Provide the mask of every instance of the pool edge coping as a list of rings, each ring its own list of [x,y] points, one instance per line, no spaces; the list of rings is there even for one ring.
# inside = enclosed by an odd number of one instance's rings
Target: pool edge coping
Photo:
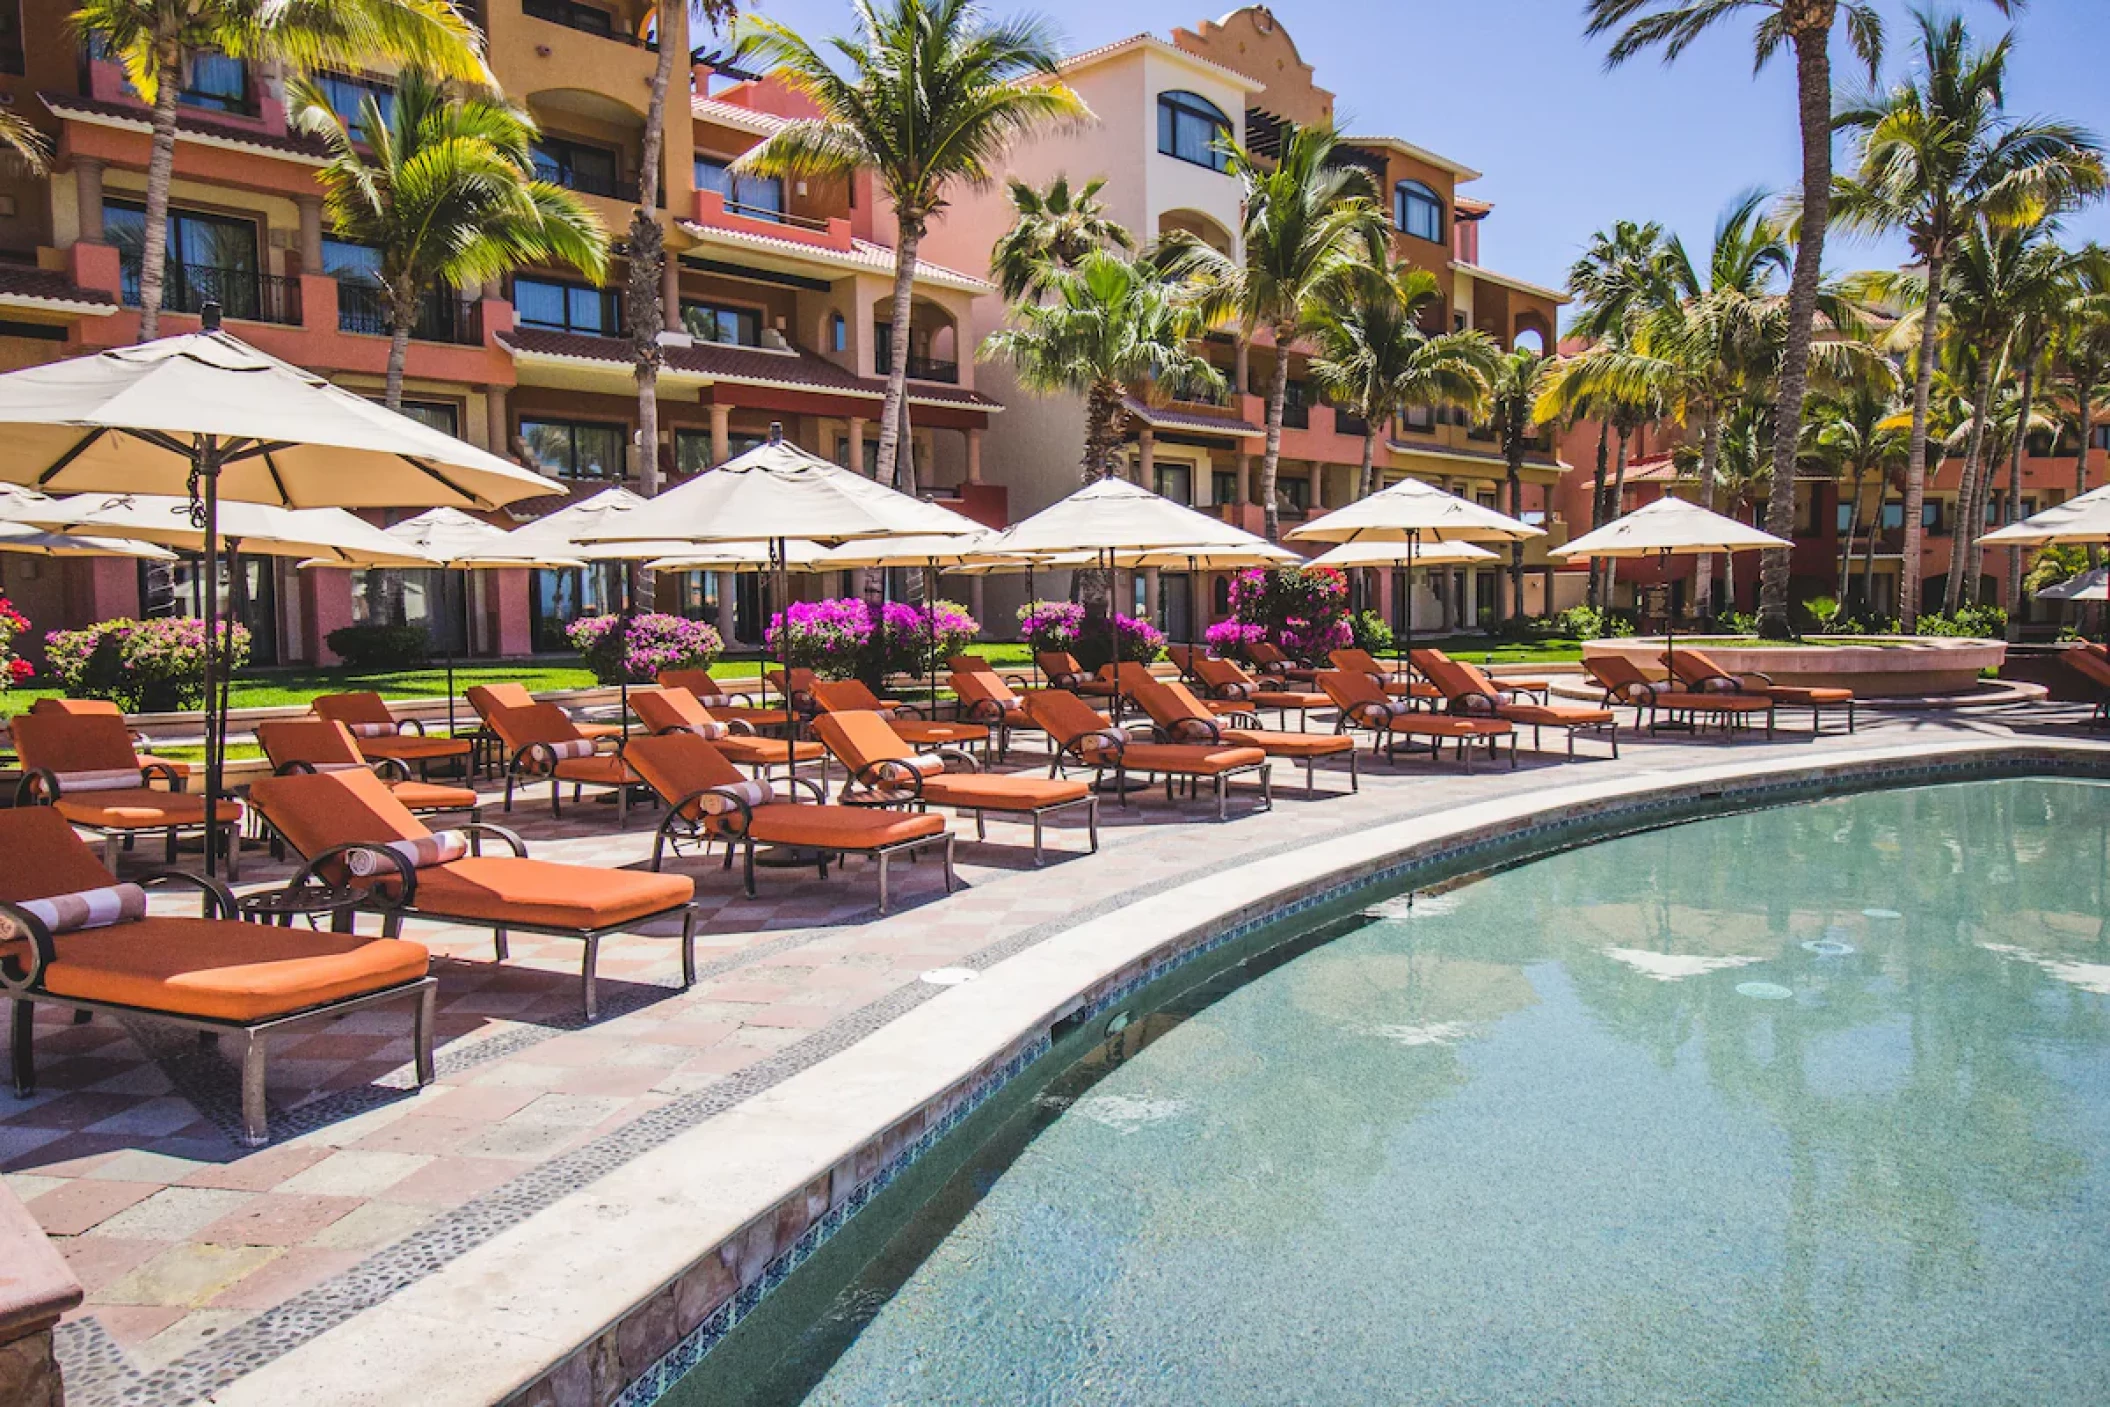
[[[1048,1049],[1053,1031],[1103,1013],[1179,968],[1269,925],[1414,872],[1502,851],[1564,848],[1635,825],[1660,824],[1687,806],[1805,799],[1813,791],[2077,771],[2110,775],[2110,746],[2089,741],[1985,738],[1872,747],[1820,757],[1729,760],[1499,797],[1394,821],[1172,885],[994,961],[972,982],[947,989],[841,1051],[595,1180],[391,1297],[213,1393],[214,1403],[393,1403],[409,1392],[425,1403],[605,1403],[648,1407],[868,1201]]]

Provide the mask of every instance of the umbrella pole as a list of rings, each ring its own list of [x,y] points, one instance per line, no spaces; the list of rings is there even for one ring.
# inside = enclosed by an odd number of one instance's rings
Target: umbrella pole
[[[1108,626],[1113,689],[1111,706],[1113,723],[1118,727],[1122,718],[1122,696],[1119,684],[1118,579],[1118,568],[1115,562],[1113,549],[1105,549],[1108,575],[1109,605]]]
[[[1667,682],[1674,689],[1676,685],[1675,662],[1675,606],[1667,589],[1666,594],[1666,650],[1665,663],[1668,677]],[[1659,556],[1660,569],[1667,587],[1670,558],[1669,549],[1664,549]]]
[[[218,631],[218,566],[217,509],[218,437],[207,434],[193,454],[193,466],[201,483],[200,501],[192,507],[204,535],[203,594],[205,627],[203,651],[205,730],[204,866],[207,877],[217,876],[217,802],[223,775],[220,741],[220,720],[217,702],[216,638]]]
[[[456,729],[455,676],[455,648],[451,630],[445,648],[446,687],[448,715],[448,737],[453,738]],[[468,620],[468,575],[466,569],[456,572],[461,606],[459,624],[466,636]]]
[[[627,742],[629,731],[627,637],[633,606],[631,580],[633,574],[630,564],[626,564],[622,574],[624,583],[623,606],[615,626],[617,634],[615,657],[618,671],[620,723],[623,737]]]
[[[1407,537],[1407,546],[1404,591],[1405,595],[1401,651],[1399,661],[1401,675],[1409,683],[1409,703],[1412,699],[1412,682],[1411,655],[1414,628],[1413,617],[1414,562],[1418,540],[1418,530],[1409,530]]]
[[[924,573],[926,622],[931,637],[928,643],[929,694],[931,716],[934,722],[938,711],[938,664],[937,649],[938,633],[936,623],[936,571],[931,565],[925,564]]]
[[[778,653],[786,715],[787,775],[795,792],[796,770],[797,719],[794,707],[790,676],[788,576],[786,539],[772,538],[769,545],[775,602],[780,619]]]

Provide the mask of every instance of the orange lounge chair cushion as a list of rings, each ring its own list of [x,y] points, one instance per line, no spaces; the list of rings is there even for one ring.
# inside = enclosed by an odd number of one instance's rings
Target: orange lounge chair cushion
[[[555,765],[554,774],[559,780],[595,785],[620,786],[639,781],[637,775],[616,754],[597,754],[589,757],[569,758],[561,760]]]
[[[1225,744],[1259,748],[1269,755],[1303,758],[1335,755],[1354,751],[1354,739],[1344,734],[1311,733],[1258,730],[1230,729],[1219,734]]]
[[[779,803],[758,808],[754,813],[750,835],[757,844],[812,848],[830,851],[870,851],[923,837],[940,835],[947,829],[943,818],[932,814],[835,805]]]
[[[147,753],[138,753],[137,759],[142,768],[156,766],[168,769],[177,779],[186,780],[193,774],[194,764],[185,761],[168,759]]]
[[[84,793],[76,799],[61,795],[53,809],[75,824],[112,830],[141,829],[202,825],[204,820],[204,797],[142,787]],[[239,815],[239,803],[223,798],[219,808],[219,818],[226,823]]]
[[[391,784],[390,791],[405,807],[414,810],[468,810],[480,804],[477,793],[469,788],[411,781]]]
[[[1391,731],[1423,736],[1465,738],[1507,735],[1513,731],[1511,723],[1503,719],[1474,718],[1422,713],[1397,715],[1387,721]]]
[[[948,723],[896,718],[888,720],[890,727],[902,740],[913,745],[939,745],[951,743],[968,743],[986,741],[989,737],[989,729],[984,725],[965,723]]]
[[[694,896],[694,882],[684,876],[549,862],[506,855],[471,857],[419,870],[414,905],[427,913],[501,924],[531,924],[570,929],[590,929],[617,926],[688,903]]]
[[[1085,782],[1012,775],[969,774],[953,775],[938,774],[923,779],[922,799],[936,804],[999,812],[1015,811],[1022,812],[1084,800],[1090,792]]]
[[[1852,690],[1843,688],[1767,685],[1765,692],[1776,702],[1810,707],[1841,706],[1854,702],[1856,696]]]
[[[785,710],[742,706],[715,708],[711,710],[712,716],[722,722],[741,721],[756,729],[783,726],[789,722],[789,715]]]
[[[797,762],[819,761],[826,753],[819,743],[800,741],[789,745],[783,740],[732,735],[711,740],[712,744],[727,759],[741,766],[763,765],[772,766],[786,763],[787,749]]]
[[[413,734],[401,734],[383,737],[356,738],[360,752],[369,759],[384,758],[405,761],[421,761],[452,757],[466,757],[472,748],[468,741],[442,737],[430,737]]]
[[[225,921],[151,916],[141,921],[66,935],[56,940],[57,959],[44,970],[43,986],[53,994],[202,1018],[247,1021],[283,1014],[425,977],[429,964],[428,950],[419,943]]]
[[[1331,705],[1330,697],[1322,692],[1263,689],[1250,695],[1245,702],[1265,708],[1301,710],[1323,709]]]
[[[1123,763],[1127,770],[1202,776],[1213,776],[1240,768],[1261,765],[1267,757],[1260,748],[1248,746],[1214,746],[1203,744],[1164,744],[1131,742],[1124,748]]]
[[[1610,709],[1582,706],[1543,705],[1520,702],[1503,705],[1500,711],[1502,717],[1517,723],[1546,726],[1592,726],[1615,722],[1617,718]]]
[[[1753,694],[1679,691],[1658,693],[1652,701],[1659,707],[1670,710],[1693,710],[1743,713],[1768,710],[1774,706],[1774,701],[1767,697]]]

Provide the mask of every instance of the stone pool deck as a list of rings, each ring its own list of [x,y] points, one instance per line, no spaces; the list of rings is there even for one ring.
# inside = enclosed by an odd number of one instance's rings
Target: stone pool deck
[[[1619,760],[1525,756],[1519,770],[1367,762],[1361,795],[1345,795],[1346,769],[1320,770],[1321,796],[1306,800],[1287,766],[1272,814],[1165,802],[1161,790],[1105,810],[1102,853],[1084,858],[1082,826],[1051,825],[1049,866],[1032,870],[1024,828],[992,823],[986,846],[960,821],[962,892],[943,898],[935,864],[897,868],[895,913],[879,918],[870,873],[764,872],[755,902],[713,863],[691,862],[705,908],[696,988],[680,993],[669,933],[611,939],[601,961],[603,1018],[589,1029],[577,1020],[576,943],[515,935],[511,963],[493,965],[487,938],[463,930],[413,929],[439,955],[440,1081],[412,1095],[401,1020],[387,1010],[356,1014],[284,1045],[272,1068],[273,1145],[240,1149],[234,1071],[213,1052],[152,1023],[39,1021],[40,1093],[28,1102],[0,1094],[0,1168],[88,1290],[57,1335],[71,1403],[322,1403],[647,1402],[725,1321],[867,1195],[873,1182],[1044,1044],[1051,1020],[1134,986],[1174,947],[1235,931],[1292,899],[1383,872],[1401,852],[1516,835],[1554,815],[1584,818],[1654,797],[1787,783],[1827,771],[1993,761],[2110,767],[2110,747],[2086,733],[2084,707],[2040,706],[1979,712],[1867,715],[1856,736],[1783,730],[1773,742],[1634,737]],[[612,812],[573,808],[559,828],[531,804],[510,818],[541,857],[634,864],[650,851],[650,822],[616,834]],[[976,972],[963,986],[924,980],[942,968]],[[286,872],[257,857],[244,880],[267,881]]]

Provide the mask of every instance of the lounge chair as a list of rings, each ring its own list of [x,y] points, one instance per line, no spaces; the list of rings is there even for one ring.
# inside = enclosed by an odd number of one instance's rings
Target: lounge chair
[[[115,872],[119,850],[143,834],[165,833],[167,863],[174,863],[179,836],[205,830],[205,798],[180,791],[181,780],[163,764],[142,763],[121,716],[51,713],[19,715],[11,727],[22,774],[15,796],[15,805],[51,805],[72,824],[103,837],[103,864]],[[239,879],[241,802],[223,797],[217,807],[218,840],[227,855],[229,879]],[[167,784],[166,791],[151,785],[157,779]]]
[[[252,784],[251,798],[263,819],[305,862],[294,883],[350,884],[367,890],[363,907],[382,916],[384,936],[396,937],[407,918],[491,928],[497,960],[508,959],[508,933],[521,930],[582,941],[581,998],[586,1020],[597,1018],[596,967],[601,939],[656,920],[680,918],[683,989],[694,982],[694,884],[685,877],[531,859],[521,838],[502,827],[476,822],[436,836],[369,772],[349,771],[265,778]],[[479,853],[485,836],[500,840],[512,854],[491,856]]]
[[[722,718],[684,687],[663,686],[659,689],[634,692],[631,697],[632,707],[644,728],[653,735],[686,730],[713,742],[728,759],[766,776],[772,768],[807,762],[824,763],[828,754],[818,743],[759,737],[741,717]]]
[[[1373,755],[1396,756],[1401,740],[1419,738],[1429,742],[1433,758],[1440,760],[1443,742],[1453,742],[1463,768],[1471,770],[1470,745],[1484,742],[1490,759],[1497,757],[1500,740],[1508,738],[1510,768],[1517,766],[1516,735],[1512,723],[1502,718],[1472,718],[1417,709],[1412,701],[1391,698],[1384,693],[1378,682],[1362,671],[1329,670],[1319,672],[1318,683],[1339,711],[1336,732],[1362,729],[1373,733]]]
[[[1191,682],[1199,682],[1199,677],[1194,667],[1195,660],[1207,657],[1206,648],[1191,644],[1171,644],[1166,647],[1167,658],[1178,670],[1182,679]]]
[[[1098,850],[1098,798],[1085,783],[1058,779],[981,773],[967,753],[952,749],[935,754],[918,754],[880,714],[868,712],[829,713],[816,720],[815,733],[850,773],[841,798],[847,803],[868,805],[947,806],[974,815],[978,840],[986,840],[986,813],[1031,818],[1034,864],[1043,864],[1043,824],[1046,816],[1077,807],[1086,808],[1091,850]],[[949,761],[966,769],[964,774],[947,770]]]
[[[629,790],[641,781],[623,762],[624,740],[591,737],[557,705],[544,703],[521,708],[495,708],[487,721],[506,753],[504,811],[511,812],[516,788],[522,782],[549,778],[552,818],[561,816],[561,785],[572,783],[574,803],[580,801],[584,785],[614,789],[619,830],[627,825]]]
[[[2089,721],[2090,728],[2110,722],[2110,662],[2096,646],[2084,645],[2079,648],[2065,650],[2059,658],[2095,689],[2096,699]]]
[[[1042,731],[1024,708],[1024,698],[1010,682],[987,670],[953,672],[949,681],[959,703],[960,715],[963,720],[991,728],[995,736],[997,757],[1000,762],[1007,757],[1011,733],[1015,731]],[[1102,725],[1111,726],[1110,721],[1101,713]]]
[[[1776,705],[1811,709],[1813,732],[1822,732],[1824,711],[1845,709],[1848,733],[1855,732],[1856,695],[1847,688],[1777,685],[1768,674],[1754,670],[1731,675],[1702,651],[1683,646],[1661,660],[1674,679],[1694,692],[1762,695],[1771,699]]]
[[[744,892],[756,895],[756,847],[761,844],[814,853],[820,877],[825,878],[830,860],[853,855],[876,861],[881,914],[889,909],[889,865],[892,857],[936,848],[942,857],[946,893],[953,889],[953,838],[942,817],[869,807],[826,804],[812,783],[801,779],[798,785],[817,795],[815,803],[799,804],[777,797],[773,783],[747,779],[710,743],[690,732],[639,738],[631,744],[633,764],[669,807],[655,839],[651,868],[658,872],[670,849],[679,857],[681,844],[724,841],[729,869],[736,845],[742,854]]]
[[[1278,712],[1278,721],[1286,723],[1288,712],[1298,713],[1300,729],[1307,726],[1309,712],[1331,706],[1331,699],[1322,690],[1287,687],[1280,680],[1268,681],[1257,679],[1236,662],[1227,659],[1202,658],[1194,661],[1207,700],[1247,705],[1252,708],[1272,708]]]
[[[955,674],[987,674],[999,677],[1006,685],[1015,690],[1025,690],[1036,686],[1036,681],[1031,675],[1014,671],[1006,674],[985,656],[969,653],[949,656],[947,662],[948,672]]]
[[[1546,679],[1516,677],[1504,675],[1497,681],[1503,690],[1514,694],[1537,695],[1541,701],[1550,701],[1551,681]],[[1416,670],[1426,675],[1423,662],[1455,663],[1443,650],[1432,646],[1412,648],[1409,652],[1410,662]]]
[[[663,669],[655,678],[661,689],[683,689],[691,693],[721,723],[741,722],[758,732],[764,729],[782,727],[788,723],[789,715],[785,709],[755,706],[752,701],[761,688],[744,684],[726,685],[715,679],[709,669]],[[634,709],[638,695],[633,691],[632,700]]]
[[[1389,697],[1423,700],[1433,703],[1441,700],[1442,694],[1434,685],[1412,677],[1412,668],[1387,670],[1369,652],[1359,649],[1346,648],[1330,651],[1329,659],[1335,669],[1367,674],[1380,684]]]
[[[1113,787],[1125,807],[1128,774],[1164,777],[1168,801],[1173,800],[1175,781],[1208,782],[1214,790],[1219,821],[1226,818],[1229,782],[1235,777],[1257,776],[1262,809],[1272,808],[1271,765],[1260,747],[1141,742],[1106,724],[1105,719],[1074,693],[1052,689],[1026,695],[1025,710],[1058,745],[1049,775],[1059,777],[1067,764],[1092,770],[1096,785],[1111,773]]]
[[[1625,703],[1637,709],[1637,716],[1652,733],[1663,727],[1689,727],[1697,731],[1703,718],[1714,718],[1727,728],[1763,713],[1767,738],[1772,736],[1775,704],[1768,696],[1726,692],[1700,693],[1677,688],[1674,681],[1651,681],[1625,656],[1608,654],[1584,657],[1585,672],[1603,689],[1601,704]],[[1668,720],[1658,721],[1659,711],[1668,715]]]
[[[1445,657],[1416,660],[1421,671],[1441,691],[1451,712],[1468,716],[1497,717],[1532,729],[1534,751],[1540,750],[1541,734],[1544,727],[1557,727],[1565,731],[1568,758],[1575,757],[1575,737],[1578,732],[1593,732],[1608,742],[1613,759],[1618,757],[1617,715],[1611,707],[1543,704],[1518,697],[1474,666]]]
[[[524,686],[514,682],[472,686],[463,695],[488,730],[494,710],[533,707],[539,702]],[[623,737],[626,732],[620,723],[599,723],[579,721],[571,711],[565,708],[566,717],[572,718],[578,730],[583,736],[594,739]]]
[[[470,739],[426,736],[422,722],[414,719],[396,719],[379,693],[357,692],[316,697],[310,706],[317,717],[342,724],[352,736],[361,756],[367,761],[390,760],[416,769],[421,780],[426,777],[430,765],[436,761],[459,761],[467,768],[474,749]]]
[[[256,737],[276,775],[369,769],[382,778],[395,798],[416,814],[464,813],[471,822],[482,820],[482,800],[473,789],[412,779],[403,763],[394,759],[366,760],[344,723],[326,719],[266,721],[257,725]]]
[[[36,714],[57,713],[75,716],[106,716],[124,719],[125,715],[115,702],[107,700],[46,697],[35,701],[29,711]],[[192,772],[192,763],[159,757],[147,750],[147,739],[145,734],[126,723],[127,729],[131,736],[138,759],[142,765],[163,767],[180,780],[187,780]]]
[[[203,892],[203,918],[147,915],[144,891],[119,884],[59,814],[37,807],[0,812],[0,850],[8,856],[0,880],[0,990],[12,1003],[12,1066],[16,1093],[25,1099],[35,1093],[34,1008],[41,1003],[81,1012],[160,1021],[240,1041],[242,1138],[251,1146],[267,1142],[267,1051],[273,1039],[297,1026],[329,1021],[362,1007],[397,1001],[409,1003],[416,1083],[433,1081],[434,987],[427,949],[415,942],[300,930],[238,920],[232,891],[214,881],[173,871],[156,877],[194,885]],[[80,922],[91,915],[116,918],[95,927]]]
[[[1258,723],[1249,716],[1243,721],[1222,716],[1178,681],[1155,681],[1136,692],[1136,701],[1152,719],[1158,742],[1259,747],[1269,758],[1302,762],[1306,776],[1306,795],[1316,795],[1314,765],[1323,757],[1345,756],[1348,761],[1352,791],[1360,791],[1355,740],[1342,734],[1263,730],[1255,726],[1240,726],[1244,722]]]
[[[1263,675],[1310,685],[1314,683],[1318,672],[1315,668],[1299,665],[1277,646],[1269,642],[1256,640],[1248,643],[1246,649],[1253,664]]]
[[[974,722],[945,722],[931,719],[917,706],[878,699],[860,680],[817,681],[812,692],[821,714],[845,712],[871,712],[881,715],[904,741],[919,747],[988,744],[991,734],[988,727]]]
[[[1111,698],[1114,693],[1113,685],[1089,673],[1071,653],[1057,651],[1040,651],[1034,655],[1035,665],[1046,679],[1048,687],[1090,697]]]

